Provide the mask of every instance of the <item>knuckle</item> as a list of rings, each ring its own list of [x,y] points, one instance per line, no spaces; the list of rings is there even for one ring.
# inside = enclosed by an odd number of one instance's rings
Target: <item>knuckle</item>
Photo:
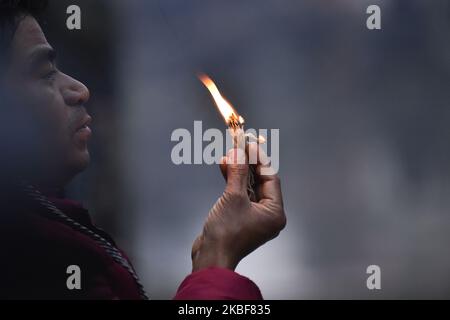
[[[242,164],[236,164],[234,165],[230,165],[229,170],[230,174],[235,175],[242,176],[240,175],[245,175],[247,171],[247,166]]]
[[[279,176],[277,175],[276,174],[273,178],[274,183],[275,182],[278,187],[281,187],[281,180]]]
[[[274,224],[275,228],[279,231],[283,230],[286,227],[287,223],[287,219],[285,214],[282,210],[280,213],[275,216],[274,220]]]
[[[279,236],[280,232],[281,231],[277,231],[273,234],[272,239],[278,238],[277,237]]]

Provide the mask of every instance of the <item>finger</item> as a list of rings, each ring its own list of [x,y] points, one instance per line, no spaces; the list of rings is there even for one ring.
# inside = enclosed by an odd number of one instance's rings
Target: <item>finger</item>
[[[227,159],[226,157],[222,157],[220,161],[220,162],[219,166],[222,174],[225,180],[226,182],[227,180],[227,168],[226,159]]]
[[[243,193],[247,194],[247,186],[248,172],[249,170],[248,165],[246,162],[246,156],[245,151],[239,148],[232,148],[227,154],[227,168],[226,172],[227,178],[227,186],[226,188],[228,192],[237,193]]]
[[[258,195],[260,200],[259,202],[263,203],[267,201],[271,201],[280,205],[283,205],[281,186],[280,180],[278,175],[270,175],[272,176],[264,175],[258,175],[259,180],[260,182],[258,191]]]
[[[250,164],[255,165],[261,166],[261,168],[270,168],[270,159],[258,143],[252,142],[246,144],[246,151],[248,155],[249,161]]]
[[[262,148],[255,143],[249,143],[248,146],[249,159],[255,158],[255,154],[257,159],[256,172],[258,184],[259,185],[258,192],[259,199],[264,202],[268,200],[278,202],[276,203],[282,204],[282,196],[280,180],[278,176],[271,167],[269,159],[267,155]]]

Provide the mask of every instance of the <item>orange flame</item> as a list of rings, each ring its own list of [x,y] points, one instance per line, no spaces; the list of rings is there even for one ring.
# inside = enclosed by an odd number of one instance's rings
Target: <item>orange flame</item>
[[[236,111],[230,103],[224,98],[211,78],[204,74],[197,75],[200,80],[205,86],[209,91],[212,96],[219,111],[223,117],[227,125],[233,128],[239,127],[243,125],[245,121]]]

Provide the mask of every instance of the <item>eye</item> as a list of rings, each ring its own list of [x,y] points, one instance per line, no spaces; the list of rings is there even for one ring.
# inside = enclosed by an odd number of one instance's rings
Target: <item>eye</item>
[[[53,69],[51,70],[43,76],[42,75],[42,79],[44,79],[44,80],[52,82],[54,80],[57,73],[57,70],[55,69]]]

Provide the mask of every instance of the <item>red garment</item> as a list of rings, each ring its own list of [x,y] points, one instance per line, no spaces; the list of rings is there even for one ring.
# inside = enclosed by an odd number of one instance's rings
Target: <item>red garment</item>
[[[58,221],[49,218],[42,214],[42,208],[23,206],[18,211],[16,205],[11,208],[2,207],[0,226],[0,251],[7,262],[0,264],[0,273],[2,277],[0,292],[0,299],[141,299],[136,283],[127,270],[116,262],[91,238]],[[198,299],[262,299],[259,289],[252,281],[229,270],[212,268],[191,274],[181,284],[175,299],[191,300]],[[92,230],[114,244],[111,237],[92,223],[88,211],[77,202],[65,199],[51,198],[52,202],[64,213]],[[69,276],[66,272],[69,265],[77,265],[81,268],[82,290],[67,290],[66,281]]]
[[[227,269],[209,268],[194,273],[190,275],[182,282],[174,299],[179,300],[261,300],[263,299],[260,291],[256,284],[249,279]]]

